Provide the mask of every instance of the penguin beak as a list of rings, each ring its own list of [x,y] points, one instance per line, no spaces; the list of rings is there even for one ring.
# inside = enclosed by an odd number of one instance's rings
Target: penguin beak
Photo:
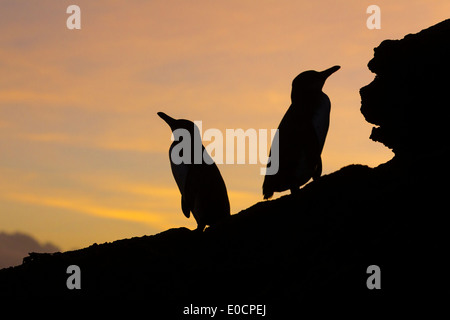
[[[334,66],[321,72],[320,72],[323,77],[323,78],[325,81],[328,77],[341,68],[341,67],[337,65],[335,66]]]
[[[172,130],[175,125],[176,119],[173,118],[162,112],[158,112],[157,115],[163,119],[171,128]]]

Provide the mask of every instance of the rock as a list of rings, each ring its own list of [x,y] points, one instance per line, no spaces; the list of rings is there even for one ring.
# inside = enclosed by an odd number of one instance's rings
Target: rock
[[[377,75],[371,83],[360,90],[362,102],[361,111],[367,121],[378,127],[372,129],[371,139],[382,143],[393,150],[395,154],[428,154],[447,146],[449,136],[447,126],[448,121],[446,116],[449,103],[450,49],[450,20],[446,20],[416,34],[409,34],[401,40],[384,40],[374,51],[374,57],[368,64],[369,69]]]

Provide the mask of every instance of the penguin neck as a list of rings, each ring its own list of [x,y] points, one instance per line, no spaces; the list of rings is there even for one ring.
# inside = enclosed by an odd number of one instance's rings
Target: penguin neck
[[[185,142],[181,139],[182,140],[175,140],[170,147],[169,154],[172,155],[172,150],[177,146],[177,151],[182,153],[178,153],[186,162],[183,163],[196,164],[202,164],[205,162],[204,155],[206,149],[203,145],[199,134],[195,138]]]
[[[295,97],[295,99],[292,99],[292,106],[297,106],[293,109],[297,110],[294,112],[299,112],[307,116],[308,117],[312,117],[315,111],[313,106],[317,105],[324,95],[325,95],[322,91],[318,92],[314,91],[307,91],[302,94]]]
[[[313,100],[318,99],[323,95],[324,95],[323,91],[309,90],[305,91],[302,91],[295,95],[291,94],[291,99],[292,103],[296,103],[295,104],[304,102],[305,101],[309,101]]]

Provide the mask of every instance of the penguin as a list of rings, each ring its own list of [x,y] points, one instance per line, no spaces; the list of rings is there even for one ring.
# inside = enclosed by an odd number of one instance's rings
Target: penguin
[[[189,219],[191,211],[197,223],[197,231],[202,232],[207,225],[212,226],[230,215],[230,207],[229,200],[225,183],[218,168],[202,144],[199,129],[193,122],[185,119],[175,119],[162,112],[156,113],[168,124],[172,131],[174,140],[169,149],[169,155],[172,173],[181,194],[181,206],[183,214]]]
[[[324,83],[329,76],[341,68],[338,66],[334,66],[321,72],[310,70],[301,73],[292,81],[291,104],[279,125],[271,147],[267,169],[263,185],[263,193],[264,199],[270,199],[274,193],[289,190],[294,193],[312,178],[316,181],[322,174],[322,163],[321,156],[329,126],[331,105],[329,98],[322,90]],[[273,174],[268,174],[273,161],[278,161],[278,171]],[[276,149],[278,154],[271,155]]]

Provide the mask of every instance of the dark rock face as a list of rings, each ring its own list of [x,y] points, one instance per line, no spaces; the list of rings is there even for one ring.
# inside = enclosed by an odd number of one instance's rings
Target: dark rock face
[[[369,69],[376,74],[374,81],[360,90],[362,101],[361,111],[367,121],[378,126],[372,130],[371,139],[383,143],[397,154],[422,154],[431,152],[439,149],[447,143],[449,137],[447,113],[450,106],[449,94],[450,72],[450,19],[415,34],[409,34],[401,40],[384,40],[374,51],[374,57],[368,64]]]

